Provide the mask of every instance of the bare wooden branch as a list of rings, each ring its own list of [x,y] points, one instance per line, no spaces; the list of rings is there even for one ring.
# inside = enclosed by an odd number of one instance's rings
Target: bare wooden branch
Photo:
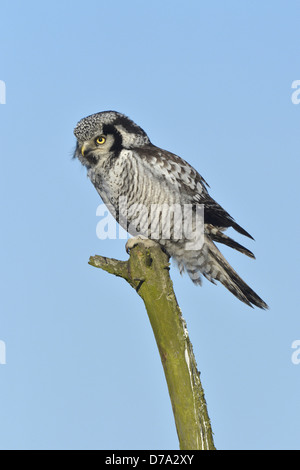
[[[130,284],[143,299],[153,331],[159,351],[169,391],[179,441],[180,449],[185,450],[215,450],[213,436],[204,393],[188,333],[186,323],[177,302],[169,274],[169,258],[161,249],[158,244],[147,240],[136,240],[131,243],[130,258],[126,261],[120,261],[96,255],[90,258],[89,263],[110,273],[123,278]]]

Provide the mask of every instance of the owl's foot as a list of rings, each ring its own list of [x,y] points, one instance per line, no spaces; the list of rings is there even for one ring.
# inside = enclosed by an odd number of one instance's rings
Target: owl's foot
[[[149,247],[149,248],[157,245],[157,242],[153,240],[147,238],[141,235],[138,236],[133,238],[128,239],[128,240],[125,246],[126,250],[126,251],[129,255],[131,249],[135,247],[137,244],[142,243],[144,246]]]

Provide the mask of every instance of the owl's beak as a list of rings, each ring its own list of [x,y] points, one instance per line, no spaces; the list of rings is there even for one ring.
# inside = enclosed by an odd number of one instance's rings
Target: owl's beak
[[[84,158],[84,155],[86,150],[86,146],[84,143],[81,148],[81,153]]]

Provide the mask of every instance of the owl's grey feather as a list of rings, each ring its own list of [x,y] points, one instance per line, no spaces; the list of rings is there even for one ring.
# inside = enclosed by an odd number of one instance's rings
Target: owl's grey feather
[[[132,225],[137,219],[137,205],[139,204],[153,212],[152,222],[156,221],[156,240],[177,263],[181,273],[186,270],[194,284],[201,284],[202,275],[212,282],[219,281],[238,298],[249,306],[255,306],[265,309],[267,305],[238,275],[229,264],[214,243],[224,244],[254,258],[252,252],[223,233],[229,227],[252,239],[250,234],[239,225],[235,221],[208,193],[209,186],[201,175],[184,160],[176,155],[153,145],[144,130],[123,114],[113,111],[106,111],[89,116],[79,121],[74,131],[77,142],[75,155],[87,169],[89,177],[104,202],[121,225],[132,234]],[[199,249],[190,249],[188,238],[176,236],[176,224],[174,215],[169,238],[162,236],[167,224],[161,211],[163,206],[183,208],[188,205],[195,210],[198,205],[204,205],[204,242]],[[153,226],[141,210],[138,226],[143,235],[150,237]],[[126,218],[124,212],[124,208],[119,202],[126,197]]]

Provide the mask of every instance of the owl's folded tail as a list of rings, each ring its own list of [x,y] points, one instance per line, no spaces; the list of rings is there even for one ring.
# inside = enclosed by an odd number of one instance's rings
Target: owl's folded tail
[[[246,304],[252,307],[256,306],[262,309],[268,309],[268,305],[245,283],[231,266],[213,242],[210,237],[206,237],[206,241],[200,253],[199,251],[197,257],[196,253],[189,252],[190,258],[185,252],[185,258],[184,262],[179,262],[179,267],[183,272],[183,264],[186,269],[190,277],[195,284],[201,284],[201,273],[211,282],[215,284],[216,280],[220,282],[233,294],[240,300]],[[252,253],[238,245],[239,246],[231,246],[237,249],[252,257]]]
[[[254,306],[258,307],[262,309],[268,309],[268,305],[247,285],[230,265],[220,252],[214,244],[214,249],[209,248],[208,252],[215,260],[219,267],[219,270],[215,277],[215,279],[219,281],[231,292],[240,300],[248,305],[252,307]]]

